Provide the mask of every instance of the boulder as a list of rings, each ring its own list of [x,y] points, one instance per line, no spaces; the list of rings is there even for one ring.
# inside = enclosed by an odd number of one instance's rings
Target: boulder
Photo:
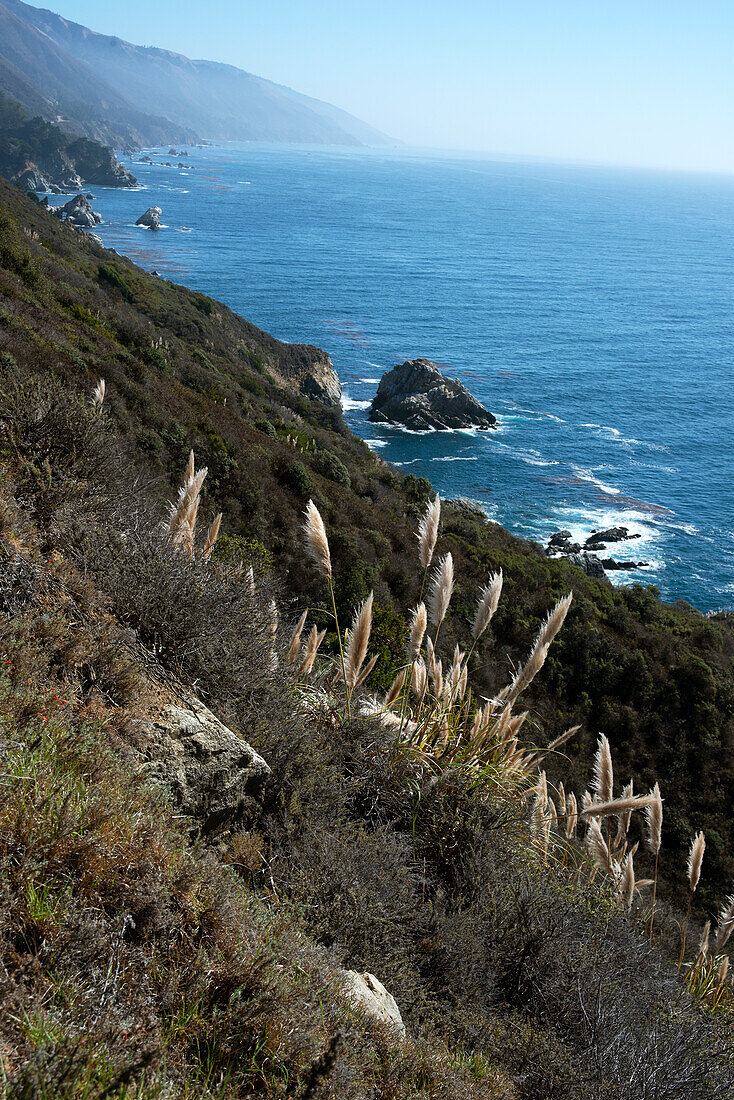
[[[406,1036],[406,1030],[396,1001],[380,981],[372,973],[348,970],[344,972],[346,990],[350,1000],[376,1022],[390,1029],[402,1038]]]
[[[383,375],[371,407],[369,418],[372,422],[399,424],[415,431],[446,430],[464,428],[495,429],[497,420],[458,380],[445,377],[436,364],[425,358],[404,362]]]
[[[101,215],[94,211],[88,201],[83,194],[78,194],[56,211],[57,216],[76,227],[91,228],[103,221]]]
[[[145,754],[148,759],[147,769],[171,794],[180,811],[193,819],[201,833],[210,835],[249,814],[260,800],[270,769],[264,759],[245,741],[220,721],[203,703],[193,697],[169,702],[165,697],[147,708],[146,716],[140,723],[145,739]]]
[[[607,580],[604,566],[600,559],[589,553],[583,552],[569,555],[568,561],[580,568],[590,577]]]
[[[149,207],[137,220],[135,224],[147,227],[153,231],[157,231],[160,226],[160,220],[162,212],[161,208],[157,207]]]
[[[612,558],[599,559],[605,570],[634,570],[639,568],[646,567],[649,563],[645,562],[625,561],[618,561]]]

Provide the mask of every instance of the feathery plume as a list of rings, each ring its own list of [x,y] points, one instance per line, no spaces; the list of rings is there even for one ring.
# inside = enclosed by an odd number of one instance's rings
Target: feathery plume
[[[184,486],[186,487],[192,483],[195,475],[195,458],[193,449],[191,449],[188,459],[184,480]]]
[[[418,536],[419,548],[419,562],[424,571],[428,569],[431,563],[437,539],[440,521],[441,503],[438,493],[433,501],[428,503],[424,514],[419,524]]]
[[[657,781],[651,792],[652,798],[645,810],[647,825],[647,836],[649,849],[654,855],[658,856],[661,845],[661,835],[663,815],[663,805],[659,785]]]
[[[211,556],[213,550],[219,535],[221,523],[224,514],[220,512],[215,518],[208,531],[204,548],[202,554],[203,561],[207,562]]]
[[[443,695],[443,666],[441,660],[436,660],[434,666],[433,678],[434,689],[434,693],[437,699]]]
[[[593,786],[599,802],[607,804],[613,801],[613,769],[611,753],[609,742],[606,735],[599,735],[597,751],[595,758],[593,776]]]
[[[362,684],[366,681],[376,665],[379,655],[376,654],[371,657],[362,670],[355,684],[354,689],[355,691],[362,686]]]
[[[411,687],[418,700],[422,700],[426,690],[427,684],[427,671],[425,663],[421,656],[418,660],[413,662],[411,673]]]
[[[399,696],[404,686],[407,674],[407,669],[401,669],[395,677],[386,695],[384,703],[384,707],[390,707],[396,700]]]
[[[711,927],[711,920],[706,920],[701,937],[699,949],[699,954],[705,957],[708,952],[709,942]]]
[[[728,943],[734,929],[734,895],[730,895],[726,900],[721,910],[717,924],[717,933],[715,943],[715,953],[719,954]]]
[[[408,657],[410,661],[414,661],[417,657],[420,651],[427,626],[427,613],[425,605],[422,601],[413,612],[411,619],[409,644],[408,645]]]
[[[565,817],[567,808],[565,787],[562,781],[560,780],[557,788],[558,804],[558,809],[561,816]]]
[[[583,816],[592,817],[606,817],[641,809],[646,809],[655,798],[651,793],[647,795],[634,795],[627,799],[621,798],[605,802],[594,802],[582,811]]]
[[[255,582],[253,566],[249,565],[245,573],[245,586],[250,596],[254,598],[255,592]]]
[[[306,653],[303,661],[298,670],[298,677],[308,677],[312,672],[318,651],[321,643],[326,633],[325,629],[318,633],[316,626],[313,626],[308,637],[306,648]]]
[[[304,610],[297,623],[292,633],[287,654],[287,664],[293,665],[298,658],[301,646],[301,641],[303,629],[307,618],[307,610]]]
[[[435,671],[435,662],[436,664],[435,649],[430,636],[426,636],[425,639],[427,659],[426,659],[428,674],[433,678]]]
[[[450,551],[440,561],[431,582],[431,588],[428,599],[431,622],[438,628],[446,615],[453,591],[454,581],[453,559]]]
[[[354,690],[367,653],[371,628],[373,597],[373,592],[363,602],[355,615],[350,632],[345,653],[345,678],[350,691]]]
[[[503,582],[503,574],[501,569],[491,576],[488,583],[481,592],[472,628],[472,635],[475,641],[485,632],[497,608],[501,594]]]
[[[578,815],[577,802],[575,794],[571,792],[568,797],[567,807],[566,830],[566,835],[568,839],[572,839],[576,834]]]
[[[106,384],[104,378],[100,378],[98,383],[93,392],[91,397],[90,402],[95,411],[101,411],[104,402],[106,390]]]
[[[332,569],[329,545],[325,527],[320,513],[313,500],[309,500],[306,510],[306,521],[304,526],[307,550],[320,572],[330,580],[332,576]]]
[[[585,841],[587,848],[595,863],[604,870],[608,872],[612,872],[612,862],[610,853],[599,824],[597,820],[593,818],[590,823],[587,832]]]
[[[618,820],[618,830],[619,844],[626,838],[629,830],[633,809],[621,811]],[[624,787],[621,796],[622,800],[626,800],[632,798],[634,794],[633,780],[630,780]]]
[[[699,831],[694,838],[690,847],[687,866],[689,882],[691,893],[695,892],[700,879],[701,867],[706,845],[705,836],[704,831]]]

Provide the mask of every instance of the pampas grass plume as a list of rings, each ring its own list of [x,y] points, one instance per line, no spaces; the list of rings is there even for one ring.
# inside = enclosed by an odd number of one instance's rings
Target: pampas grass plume
[[[605,735],[600,735],[594,764],[594,788],[600,803],[608,804],[613,800],[613,769],[611,753],[609,742]]]
[[[432,579],[429,597],[429,606],[431,622],[437,627],[441,624],[446,615],[453,591],[454,585],[454,576],[453,559],[450,551],[441,559]]]
[[[660,850],[661,844],[663,813],[663,804],[659,785],[657,781],[651,792],[652,798],[645,810],[647,825],[647,838],[650,851],[657,856]]]
[[[414,611],[411,619],[410,634],[408,649],[408,657],[410,661],[414,661],[417,657],[420,651],[427,626],[427,613],[425,605],[422,601]]]
[[[363,601],[354,618],[350,632],[345,654],[345,677],[350,691],[355,689],[367,652],[371,628],[373,600],[373,592]]]
[[[690,847],[687,866],[690,889],[693,893],[696,889],[700,878],[702,862],[706,846],[705,835],[703,831],[699,831],[694,838]]]
[[[418,536],[419,548],[419,558],[420,564],[424,571],[430,567],[436,543],[440,524],[441,502],[438,493],[433,501],[428,503],[426,510],[419,524]]]
[[[488,583],[481,591],[472,629],[472,635],[475,641],[485,632],[497,608],[501,594],[503,582],[503,574],[501,569],[491,576]]]
[[[329,545],[325,527],[320,513],[313,500],[309,500],[306,510],[306,521],[304,526],[307,550],[320,572],[330,580],[332,576],[332,569]]]

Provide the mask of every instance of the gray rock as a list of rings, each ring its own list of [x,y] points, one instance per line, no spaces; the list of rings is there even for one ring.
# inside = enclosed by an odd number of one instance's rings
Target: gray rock
[[[437,365],[427,359],[416,359],[397,366],[383,375],[371,407],[369,418],[372,422],[400,424],[412,430],[419,431],[465,428],[492,429],[496,427],[496,419],[458,380],[444,377]]]
[[[83,194],[78,194],[55,212],[57,216],[76,227],[85,228],[92,228],[103,220],[101,215],[94,211],[88,201]]]
[[[368,972],[358,972],[350,970],[344,972],[346,992],[352,1001],[376,1022],[390,1029],[402,1038],[405,1038],[406,1030],[397,1003],[389,992],[375,976]]]
[[[153,231],[157,231],[160,226],[160,220],[162,213],[161,207],[149,207],[137,220],[135,224],[147,227]]]
[[[271,769],[253,748],[225,725],[201,702],[192,697],[182,702],[165,701],[150,708],[142,726],[147,742],[148,769],[169,791],[182,812],[194,819],[202,833],[211,834],[240,819],[255,808]]]
[[[588,576],[599,579],[607,579],[603,563],[598,558],[591,554],[585,552],[571,554],[568,559],[571,563],[582,569]]]
[[[612,558],[599,559],[605,570],[634,570],[648,566],[648,562],[622,561],[618,561]]]
[[[100,247],[104,247],[104,243],[100,237],[94,233],[88,232],[86,235],[87,239],[91,241]]]
[[[50,183],[42,173],[34,166],[24,170],[20,175],[16,177],[15,182],[25,190],[29,192],[48,192],[50,187]]]

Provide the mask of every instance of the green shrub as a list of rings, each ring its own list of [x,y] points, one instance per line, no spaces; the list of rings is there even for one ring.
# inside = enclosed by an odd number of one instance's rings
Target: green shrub
[[[314,469],[323,476],[347,488],[351,488],[351,480],[348,469],[338,456],[329,450],[318,451],[312,460]]]
[[[98,268],[98,275],[99,281],[119,291],[124,299],[128,301],[133,301],[133,296],[132,291],[123,276],[112,266],[108,264],[101,264]]]

